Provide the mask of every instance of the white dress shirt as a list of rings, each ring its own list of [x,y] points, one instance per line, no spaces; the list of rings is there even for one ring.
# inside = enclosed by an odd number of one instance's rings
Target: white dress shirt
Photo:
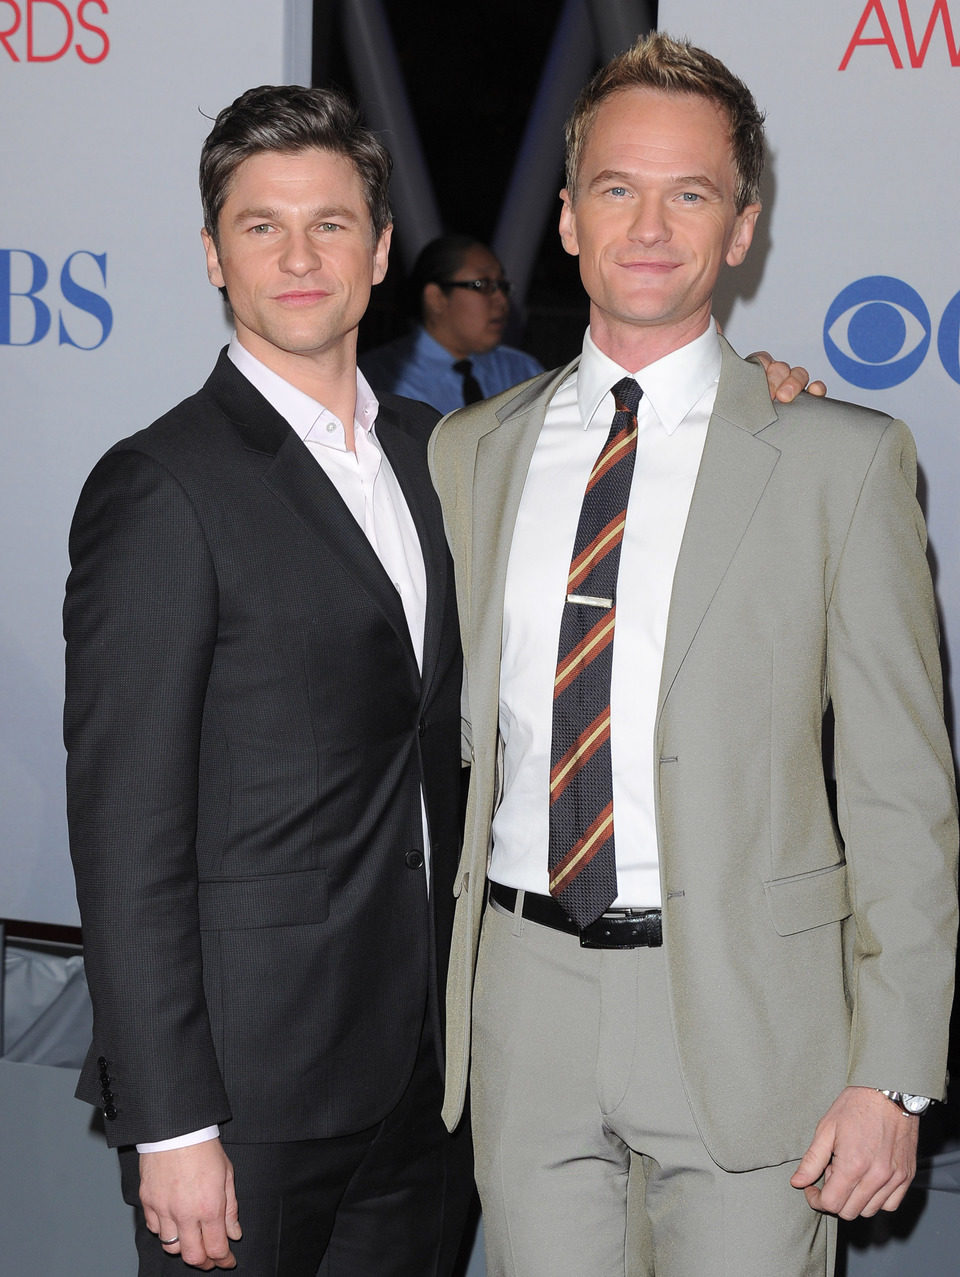
[[[654,742],[656,709],[673,578],[717,388],[722,357],[713,323],[702,336],[634,374],[617,365],[597,348],[587,331],[578,368],[560,384],[549,405],[524,485],[506,576],[500,688],[499,720],[504,749],[504,795],[494,819],[490,877],[501,884],[548,895],[549,782],[554,682],[566,581],[587,478],[607,436],[615,410],[611,389],[625,374],[634,376],[644,392],[639,406],[637,452],[620,559],[611,690],[611,752],[618,893],[614,907],[657,907],[661,902],[654,802]]]
[[[303,440],[365,534],[400,595],[418,665],[421,670],[426,604],[426,579],[424,562],[416,529],[398,481],[376,438],[375,425],[379,404],[362,374],[357,371],[357,396],[354,425],[355,453],[347,450],[343,423],[321,404],[287,382],[247,351],[233,336],[228,349],[229,359]],[[156,1152],[201,1143],[219,1136],[219,1127],[213,1126],[170,1139],[137,1145],[138,1152]],[[429,884],[429,843],[424,799],[420,792],[426,877]]]

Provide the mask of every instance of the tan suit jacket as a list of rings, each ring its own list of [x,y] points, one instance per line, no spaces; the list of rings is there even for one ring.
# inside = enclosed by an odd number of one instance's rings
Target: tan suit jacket
[[[937,623],[921,513],[915,499],[916,457],[906,426],[871,410],[803,395],[792,405],[771,404],[764,375],[723,344],[722,373],[674,579],[658,703],[655,787],[664,923],[674,1031],[685,1088],[706,1146],[720,1166],[735,1171],[785,1162],[803,1154],[817,1121],[846,1083],[943,1096],[957,921],[957,823],[953,765],[943,721]],[[518,504],[547,403],[569,367],[445,418],[431,440],[430,461],[455,559],[473,765],[448,990],[447,1123],[456,1124],[464,1101],[469,1058],[471,994],[490,838],[501,773],[498,728],[499,664],[505,574]],[[834,820],[823,762],[824,717],[832,705],[838,819]]]

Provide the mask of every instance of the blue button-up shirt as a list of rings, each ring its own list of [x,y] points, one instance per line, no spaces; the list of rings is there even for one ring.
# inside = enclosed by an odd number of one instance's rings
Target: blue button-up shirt
[[[444,414],[464,406],[462,378],[452,367],[457,360],[419,325],[413,332],[359,356],[360,368],[376,394],[394,393],[426,402]],[[486,398],[544,371],[538,361],[521,350],[502,345],[471,357],[472,372]]]

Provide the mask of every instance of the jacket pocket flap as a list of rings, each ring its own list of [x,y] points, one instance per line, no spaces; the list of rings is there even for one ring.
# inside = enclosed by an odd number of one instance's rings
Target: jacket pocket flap
[[[200,880],[198,890],[198,904],[201,930],[228,930],[317,924],[324,921],[328,914],[328,891],[326,869],[314,869],[283,874],[241,878]]]
[[[843,862],[824,869],[765,882],[764,888],[774,927],[781,936],[790,935],[819,926],[840,921],[851,913],[847,887],[847,867]]]

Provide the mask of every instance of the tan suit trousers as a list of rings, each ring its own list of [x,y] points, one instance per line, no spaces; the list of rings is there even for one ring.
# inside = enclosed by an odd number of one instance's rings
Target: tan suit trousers
[[[823,1277],[833,1272],[837,1222],[815,1213],[789,1181],[797,1163],[732,1174],[719,1168],[704,1148],[685,1096],[670,1019],[664,948],[605,951],[581,949],[577,938],[522,919],[490,903],[485,914],[477,969],[472,1076],[477,1177],[484,1214],[488,1277],[703,1277]]]

